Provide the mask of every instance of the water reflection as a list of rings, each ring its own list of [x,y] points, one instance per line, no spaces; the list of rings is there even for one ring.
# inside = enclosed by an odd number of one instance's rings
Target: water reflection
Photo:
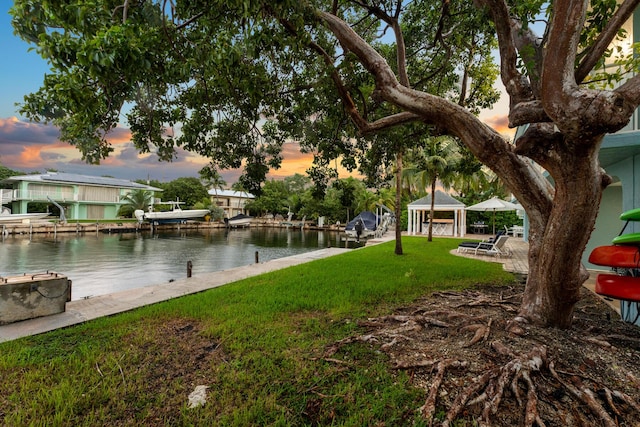
[[[73,281],[72,300],[161,283],[186,277],[187,261],[193,261],[193,275],[223,270],[255,262],[255,251],[259,252],[260,262],[315,250],[329,245],[339,247],[341,236],[337,233],[275,228],[252,228],[227,231],[223,229],[213,229],[201,231],[177,231],[158,234],[142,233],[66,235],[7,236],[0,243],[0,276],[5,276],[46,271],[56,271],[66,275]]]

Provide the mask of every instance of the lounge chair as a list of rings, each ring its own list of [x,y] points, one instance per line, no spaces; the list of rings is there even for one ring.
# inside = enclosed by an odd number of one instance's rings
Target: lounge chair
[[[460,248],[470,248],[475,250],[480,242],[476,241],[463,241],[463,242],[459,244],[459,248],[458,252],[460,252]],[[496,241],[500,236],[505,234],[505,232],[501,230],[496,233],[496,235],[485,240],[480,241],[486,243],[492,243]]]
[[[510,256],[511,254],[509,250],[505,246],[506,241],[508,240],[508,236],[503,234],[498,236],[494,242],[463,242],[458,247],[457,252],[472,252],[476,255],[493,255],[498,257],[503,256]]]

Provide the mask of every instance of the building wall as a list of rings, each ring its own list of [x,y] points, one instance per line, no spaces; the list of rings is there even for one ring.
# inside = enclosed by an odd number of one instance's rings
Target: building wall
[[[611,244],[611,240],[620,233],[625,224],[618,218],[622,212],[640,207],[640,155],[634,155],[606,168],[607,173],[614,178],[614,184],[605,189],[595,227],[583,257],[583,261],[588,268],[603,269],[588,263],[588,257],[592,249],[598,246]],[[640,232],[640,222],[630,222],[624,230],[625,233]]]
[[[595,247],[605,245],[610,245],[613,238],[618,235],[624,223],[618,219],[623,210],[623,188],[620,182],[606,188],[603,193],[601,205],[594,229],[592,233],[583,256],[582,260],[585,266],[589,269],[607,269],[606,267],[598,266],[592,264],[588,262],[589,255]]]
[[[222,196],[214,197],[216,196],[210,196],[211,202],[216,206],[222,208],[225,213],[225,216],[230,217],[234,216],[241,213],[246,215],[245,205],[250,199],[236,197]]]
[[[13,213],[27,213],[29,203],[38,202],[49,203],[48,196],[55,201],[65,207],[65,214],[68,220],[81,220],[116,219],[119,208],[123,205],[120,199],[132,189],[110,187],[82,185],[49,184],[40,182],[20,181],[14,185],[12,192],[13,201],[9,204]]]

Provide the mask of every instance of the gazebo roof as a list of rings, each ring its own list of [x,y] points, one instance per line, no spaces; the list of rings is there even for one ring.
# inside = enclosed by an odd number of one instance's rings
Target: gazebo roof
[[[465,207],[464,203],[457,200],[448,194],[437,189],[435,193],[435,197],[434,210],[453,210],[463,208]],[[431,203],[431,195],[427,195],[427,196],[412,202],[408,205],[410,209],[430,209]]]

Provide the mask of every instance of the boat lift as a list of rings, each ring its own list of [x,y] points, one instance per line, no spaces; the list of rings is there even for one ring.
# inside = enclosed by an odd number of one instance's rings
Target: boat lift
[[[63,207],[52,199],[47,195],[47,199],[53,204],[60,209],[60,221],[62,224],[66,224],[67,222]]]

